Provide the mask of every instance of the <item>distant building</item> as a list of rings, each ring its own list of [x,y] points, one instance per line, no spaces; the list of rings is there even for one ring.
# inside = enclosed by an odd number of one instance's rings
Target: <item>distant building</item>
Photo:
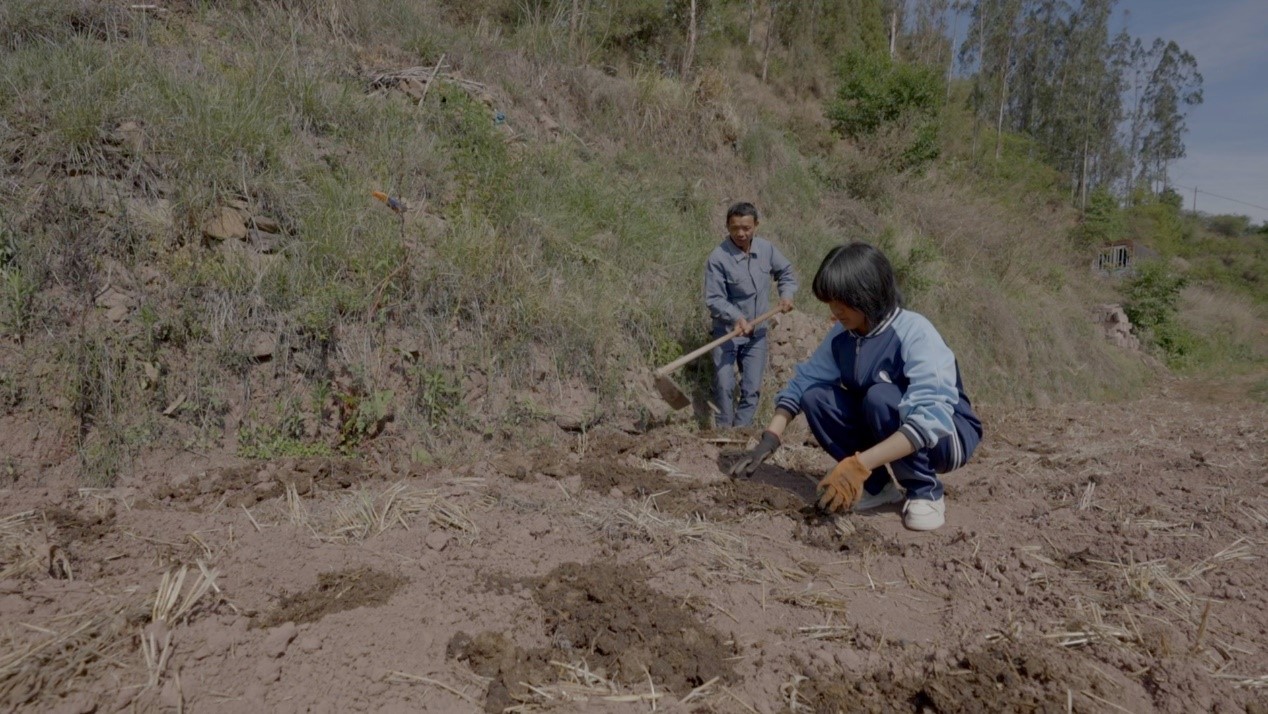
[[[1149,247],[1131,239],[1125,239],[1110,243],[1102,247],[1092,266],[1095,271],[1105,276],[1118,277],[1134,274],[1138,261],[1160,257],[1158,253]]]

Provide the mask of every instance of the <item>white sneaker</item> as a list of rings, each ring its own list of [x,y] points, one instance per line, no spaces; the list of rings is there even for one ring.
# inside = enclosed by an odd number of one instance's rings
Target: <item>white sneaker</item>
[[[907,500],[903,509],[903,521],[906,528],[917,531],[932,531],[945,524],[945,502],[943,498],[935,500]]]
[[[903,494],[897,486],[891,481],[886,483],[885,487],[877,494],[869,494],[865,493],[855,504],[852,509],[855,512],[864,511],[899,502],[903,499]]]

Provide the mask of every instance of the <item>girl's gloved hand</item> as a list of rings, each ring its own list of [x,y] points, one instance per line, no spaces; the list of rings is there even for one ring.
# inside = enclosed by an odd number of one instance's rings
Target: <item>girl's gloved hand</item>
[[[826,513],[831,513],[854,505],[863,493],[863,485],[873,472],[862,464],[857,453],[840,462],[818,485],[820,495],[817,506]]]
[[[729,472],[729,476],[748,479],[752,477],[758,468],[781,444],[780,438],[769,430],[764,432],[761,439],[755,448],[746,454],[732,466]]]

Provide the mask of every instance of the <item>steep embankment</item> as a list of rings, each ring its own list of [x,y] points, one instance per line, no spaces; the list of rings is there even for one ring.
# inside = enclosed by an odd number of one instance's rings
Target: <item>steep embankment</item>
[[[980,397],[1001,402],[1120,393],[1138,383],[1142,369],[1100,341],[1085,312],[1098,291],[1067,249],[1064,213],[1040,193],[1015,192],[1005,202],[974,191],[972,176],[947,164],[921,178],[901,177],[829,134],[817,101],[785,91],[720,58],[686,82],[632,66],[595,67],[560,61],[523,28],[504,35],[462,23],[430,4],[391,2],[370,6],[267,3],[233,10],[180,4],[154,11],[86,0],[60,7],[11,3],[5,10],[3,129],[4,333],[0,375],[7,409],[64,438],[59,460],[14,468],[76,467],[90,483],[109,484],[147,449],[172,444],[258,457],[361,453],[443,462],[462,455],[464,437],[555,439],[555,426],[645,422],[666,416],[640,375],[705,339],[699,289],[701,259],[719,238],[722,208],[734,199],[754,199],[764,210],[763,230],[779,242],[807,281],[827,247],[848,237],[875,240],[892,253],[912,303],[942,324]],[[406,203],[402,216],[370,198],[380,188]],[[687,372],[704,415],[705,369]],[[801,308],[820,314],[805,290]]]

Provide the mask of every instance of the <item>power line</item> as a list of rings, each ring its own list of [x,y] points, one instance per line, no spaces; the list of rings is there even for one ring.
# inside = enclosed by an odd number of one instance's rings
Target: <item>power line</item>
[[[1268,211],[1268,207],[1263,206],[1203,190],[1193,186],[1185,186],[1180,184],[1172,183],[1170,185],[1176,187],[1194,191],[1195,192],[1235,203],[1262,210]]]

